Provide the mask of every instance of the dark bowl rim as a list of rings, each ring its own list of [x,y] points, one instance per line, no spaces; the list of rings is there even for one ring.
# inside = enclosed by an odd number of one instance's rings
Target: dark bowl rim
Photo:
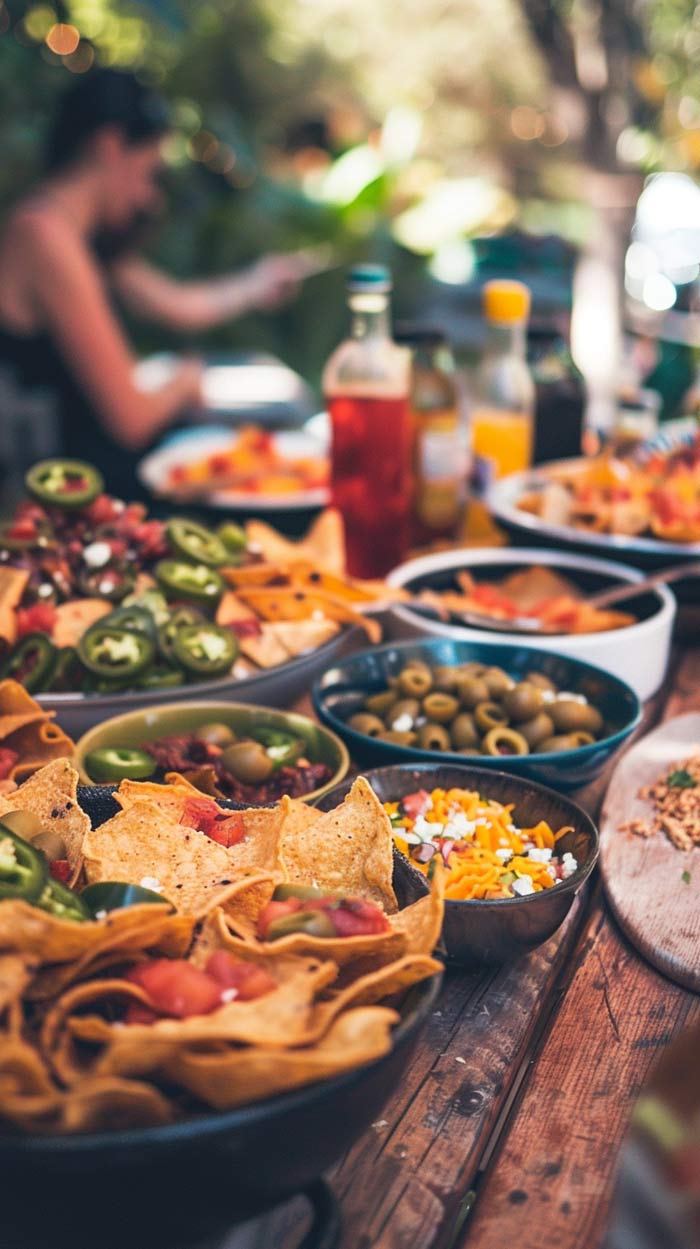
[[[611,751],[621,744],[640,724],[643,710],[641,701],[635,691],[622,679],[589,662],[553,651],[533,648],[521,643],[492,643],[440,637],[408,639],[388,643],[358,651],[333,667],[339,668],[365,660],[369,656],[380,656],[391,650],[424,649],[430,651],[437,646],[454,645],[481,649],[506,650],[527,650],[534,658],[555,660],[604,681],[632,704],[633,715],[614,733],[585,746],[569,750],[507,757],[513,761],[522,760],[521,766],[527,766],[531,761],[541,765],[562,762],[566,764],[589,760],[601,747]],[[357,687],[341,682],[331,683],[327,680],[334,669],[330,669],[314,682],[312,689],[312,700],[315,711],[326,721],[333,731],[347,734],[353,743],[362,746],[376,740],[355,730],[326,707],[325,699],[332,691],[351,690]],[[392,743],[379,743],[403,751],[407,760],[425,763],[427,755],[458,763],[465,757],[452,752],[430,752],[407,746],[403,747]],[[487,756],[473,756],[480,759]]]
[[[582,829],[587,836],[591,850],[584,864],[578,865],[575,871],[556,886],[557,896],[578,890],[585,882],[595,867],[599,856],[600,836],[598,828],[593,818],[567,795],[562,795],[543,783],[499,769],[481,769],[476,765],[464,764],[448,765],[466,772],[487,771],[490,779],[503,780],[537,791],[546,797],[565,804],[573,810],[586,827]],[[519,897],[495,899],[445,899],[445,906],[501,910],[524,904],[541,903],[551,897],[551,890]],[[386,765],[358,773],[371,783],[373,775],[390,771],[435,771],[435,765],[429,763],[413,764],[406,762]],[[320,798],[316,804],[324,803],[348,783],[345,778]],[[418,870],[407,860],[413,871]]]

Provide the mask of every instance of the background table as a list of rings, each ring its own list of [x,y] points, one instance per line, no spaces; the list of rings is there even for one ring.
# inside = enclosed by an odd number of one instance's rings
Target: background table
[[[616,1162],[635,1100],[659,1053],[684,1027],[700,1019],[700,999],[663,978],[641,959],[616,927],[595,877],[553,939],[516,965],[482,971],[447,971],[441,995],[400,1087],[371,1128],[336,1168],[330,1179],[343,1211],[342,1249],[540,1249],[593,1249],[601,1243],[608,1219]],[[676,651],[663,693],[646,708],[642,733],[658,722],[700,707],[700,649],[685,647]],[[228,1249],[296,1249],[304,1230],[306,1211],[300,1200],[235,1235]],[[599,810],[607,778],[573,796],[595,816]]]

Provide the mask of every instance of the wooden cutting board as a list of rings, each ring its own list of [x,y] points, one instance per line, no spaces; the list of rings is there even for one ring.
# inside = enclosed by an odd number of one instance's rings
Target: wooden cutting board
[[[609,904],[626,935],[644,957],[667,976],[695,992],[700,992],[700,846],[686,852],[676,849],[662,832],[644,838],[619,830],[622,823],[651,816],[651,803],[638,798],[639,790],[667,772],[671,764],[680,763],[694,753],[700,753],[700,713],[691,713],[666,722],[641,740],[625,754],[612,775],[601,814],[600,868]]]

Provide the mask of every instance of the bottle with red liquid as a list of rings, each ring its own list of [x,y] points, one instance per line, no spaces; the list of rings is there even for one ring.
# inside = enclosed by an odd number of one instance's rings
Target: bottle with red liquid
[[[351,574],[364,578],[381,577],[402,560],[409,545],[412,498],[412,421],[410,409],[410,353],[392,341],[389,322],[389,298],[392,286],[389,270],[376,264],[353,266],[347,280],[348,303],[352,316],[351,336],[335,350],[324,369],[323,388],[332,429],[331,479],[333,504],[340,510],[345,524],[348,569]]]

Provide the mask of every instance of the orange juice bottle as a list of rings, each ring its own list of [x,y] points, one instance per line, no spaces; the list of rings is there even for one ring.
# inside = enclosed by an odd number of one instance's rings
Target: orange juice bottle
[[[476,494],[485,494],[494,479],[530,467],[533,452],[535,387],[526,359],[526,334],[530,305],[530,292],[522,282],[498,279],[486,283],[482,292],[483,310],[488,329],[487,346],[476,378],[476,389],[470,419]],[[467,537],[488,539],[494,531],[483,503],[477,498],[471,502],[467,522]]]

